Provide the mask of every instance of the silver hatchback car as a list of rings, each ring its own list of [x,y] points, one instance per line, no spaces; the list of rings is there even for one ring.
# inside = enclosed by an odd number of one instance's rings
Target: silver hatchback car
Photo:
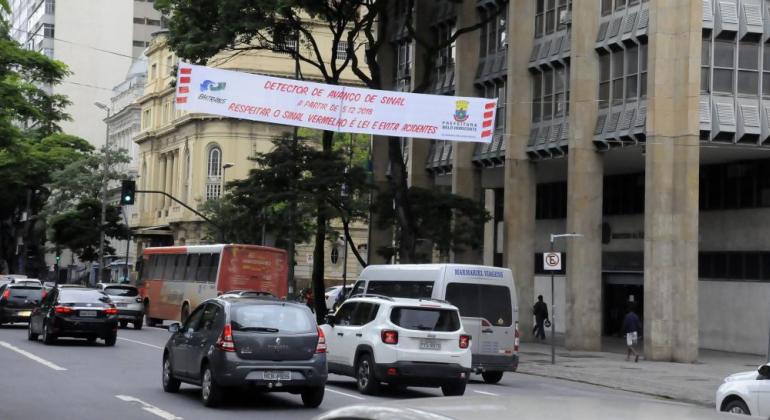
[[[142,328],[144,311],[142,300],[136,287],[128,284],[106,283],[98,283],[97,288],[107,294],[118,309],[118,317],[120,328],[126,328],[129,322],[133,324],[134,329],[139,330]]]

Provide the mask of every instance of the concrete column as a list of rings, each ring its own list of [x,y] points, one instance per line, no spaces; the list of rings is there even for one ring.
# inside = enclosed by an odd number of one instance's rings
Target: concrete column
[[[528,0],[509,0],[509,39],[508,62],[507,97],[516,99],[510,100],[507,108],[506,141],[506,156],[504,186],[504,245],[505,265],[513,271],[517,289],[520,331],[524,339],[532,339],[533,318],[530,309],[533,303],[534,293],[534,255],[536,175],[534,163],[528,158],[526,151],[531,123],[531,103],[532,99],[531,78],[528,68],[529,58],[533,42],[534,30],[535,2]]]
[[[694,362],[698,355],[698,229],[699,207],[699,149],[698,128],[702,3],[685,0],[653,0],[650,4],[650,15],[648,67],[649,71],[645,190],[645,218],[644,323],[645,355],[648,359],[684,362]]]
[[[492,216],[492,220],[487,222],[484,227],[484,237],[483,260],[483,264],[490,266],[494,264],[495,246],[495,231],[496,227],[494,217],[495,219],[495,189],[484,189],[484,202],[485,210]]]
[[[166,153],[166,175],[164,187],[164,191],[167,193],[171,193],[171,188],[173,180],[173,157],[170,153]],[[166,197],[164,200],[164,209],[168,209],[171,205],[171,200]]]
[[[157,189],[163,191],[165,190],[167,170],[167,160],[165,155],[161,155],[158,175],[156,179],[157,185]],[[159,196],[156,201],[157,205],[156,207],[158,211],[159,210],[165,207],[165,196]]]
[[[473,165],[472,160],[477,144],[469,142],[455,142],[453,146],[452,167],[452,192],[457,195],[476,200],[481,200],[480,173]],[[474,80],[479,60],[479,38],[478,31],[459,37],[456,43],[455,72],[455,92],[457,96],[477,96]],[[475,1],[465,1],[457,5],[457,28],[472,26],[478,22],[478,15]],[[474,250],[466,249],[460,252],[451,252],[450,258],[451,262],[478,264],[483,262],[483,249]],[[455,219],[454,223],[463,223],[464,221]]]
[[[173,150],[170,154],[171,163],[170,168],[169,190],[168,193],[174,197],[176,190],[176,185],[178,181],[177,170],[177,165],[178,167],[176,154]],[[169,207],[175,204],[170,199],[169,198]]]
[[[572,10],[573,14],[571,36],[571,95],[570,99],[567,210],[567,232],[583,234],[583,238],[566,238],[567,260],[566,314],[566,346],[571,349],[584,350],[601,350],[601,317],[602,253],[601,234],[603,187],[603,162],[592,142],[598,107],[598,57],[595,51],[595,41],[599,25],[600,2],[593,0],[574,0]]]

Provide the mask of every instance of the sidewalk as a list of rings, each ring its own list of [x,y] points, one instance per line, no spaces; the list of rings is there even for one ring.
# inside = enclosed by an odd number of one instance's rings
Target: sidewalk
[[[638,363],[625,361],[625,341],[617,338],[606,338],[603,342],[603,352],[586,352],[566,350],[559,342],[557,336],[556,357],[556,365],[551,365],[551,351],[550,342],[523,342],[519,351],[520,360],[518,373],[557,378],[599,385],[622,390],[646,394],[714,407],[715,393],[725,376],[738,372],[755,370],[761,364],[765,363],[765,356],[722,352],[700,349],[698,362],[691,364],[646,361],[641,355]]]

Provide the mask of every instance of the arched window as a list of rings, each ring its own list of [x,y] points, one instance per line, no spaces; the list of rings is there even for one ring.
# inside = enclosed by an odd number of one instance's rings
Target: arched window
[[[221,197],[222,187],[222,153],[220,147],[216,145],[214,145],[209,148],[208,155],[206,197],[207,200]]]

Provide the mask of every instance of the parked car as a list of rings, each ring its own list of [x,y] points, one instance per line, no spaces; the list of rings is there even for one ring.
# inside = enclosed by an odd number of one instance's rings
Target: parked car
[[[45,289],[40,286],[21,284],[5,284],[0,287],[0,324],[18,322],[29,322],[32,310],[38,306],[47,293]]]
[[[27,277],[26,275],[20,274],[3,274],[1,275],[0,276],[0,285],[10,283],[17,279],[26,279]]]
[[[327,317],[328,323],[321,327],[327,339],[329,372],[355,377],[359,391],[364,394],[375,394],[381,382],[403,386],[440,387],[445,396],[463,396],[471,369],[471,337],[464,332],[457,307],[445,302],[429,299],[410,299],[371,296],[350,298],[334,314]]]
[[[326,289],[325,294],[326,307],[332,312],[339,296],[342,291],[343,287],[340,285],[336,286],[332,286]],[[345,296],[352,290],[353,284],[345,285]]]
[[[42,286],[42,282],[38,279],[26,278],[14,278],[9,281],[9,284],[15,284],[33,286]]]
[[[45,344],[53,344],[57,338],[64,337],[86,338],[90,342],[95,342],[97,338],[103,339],[107,346],[112,346],[116,343],[118,322],[118,311],[116,307],[105,293],[96,289],[74,288],[56,288],[51,290],[38,307],[33,308],[29,323],[28,336],[29,341],[36,341],[40,335]]]
[[[766,418],[770,417],[770,363],[761,366],[755,371],[736,373],[725,378],[723,383],[716,392],[716,409],[720,411],[761,417]]]
[[[128,323],[132,323],[134,329],[139,330],[142,328],[144,317],[144,308],[143,301],[138,290],[135,286],[125,284],[109,283],[98,283],[97,288],[107,294],[118,309],[118,317],[120,328],[126,328]]]
[[[201,386],[201,400],[205,406],[215,406],[222,402],[225,387],[250,386],[266,391],[284,391],[300,394],[305,407],[318,407],[322,402],[327,378],[326,341],[310,310],[305,305],[269,298],[221,296],[206,301],[199,305],[183,324],[173,323],[169,328],[171,335],[164,349],[162,382],[165,392],[177,392],[182,382]]]

